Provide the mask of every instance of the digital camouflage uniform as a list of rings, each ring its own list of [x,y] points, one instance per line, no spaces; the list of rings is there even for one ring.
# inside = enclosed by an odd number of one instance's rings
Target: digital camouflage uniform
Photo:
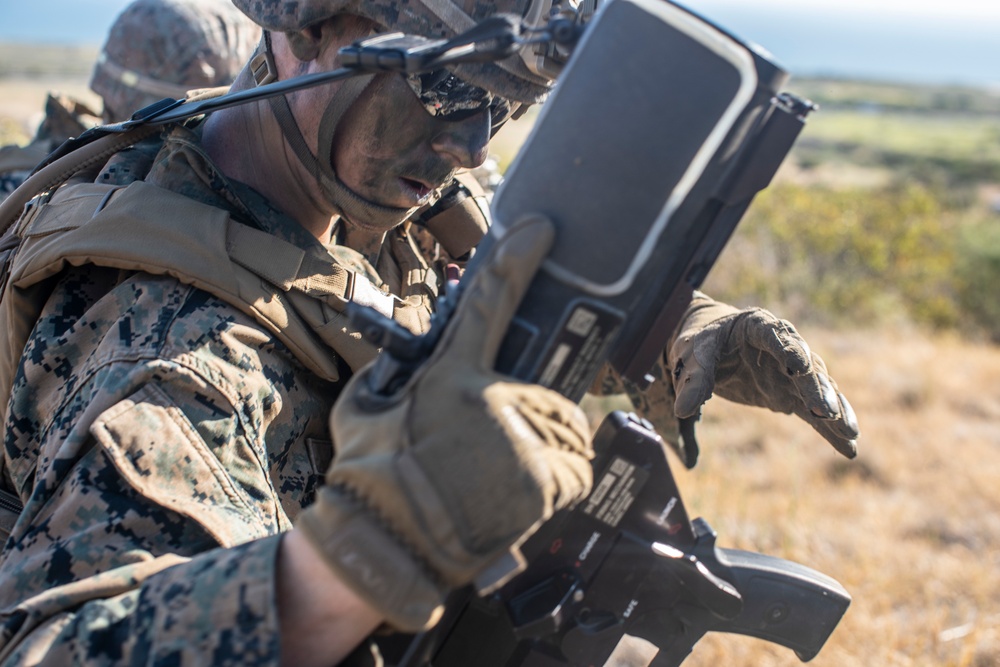
[[[0,665],[72,664],[277,665],[279,653],[274,587],[277,540],[309,501],[332,456],[326,421],[341,384],[316,377],[262,324],[211,294],[168,277],[89,266],[60,274],[25,350],[13,384],[3,457],[5,485],[21,498],[26,508],[5,548],[0,575]],[[331,261],[327,250],[293,221],[274,210],[254,190],[222,178],[199,149],[197,134],[181,128],[173,132],[146,181],[229,211],[232,216]],[[404,228],[392,233],[379,270],[402,281],[395,290],[427,292],[429,304],[438,278],[396,250],[414,247]],[[354,251],[338,247],[337,261],[378,280],[373,269]]]

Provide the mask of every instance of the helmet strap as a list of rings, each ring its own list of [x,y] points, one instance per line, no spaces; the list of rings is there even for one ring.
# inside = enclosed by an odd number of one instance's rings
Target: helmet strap
[[[374,79],[373,73],[353,77],[342,82],[336,94],[332,96],[320,122],[318,142],[320,155],[316,156],[306,142],[285,96],[281,95],[269,98],[270,107],[281,130],[290,147],[301,163],[318,182],[326,198],[336,209],[339,215],[360,228],[375,231],[389,229],[401,223],[415,211],[416,207],[407,209],[380,205],[363,198],[340,180],[333,167],[332,153],[336,130],[343,117]],[[278,76],[271,50],[269,33],[265,31],[260,51],[251,62],[256,81],[258,71],[262,72],[264,81],[270,75],[274,81]]]
[[[250,61],[250,68],[255,82],[258,87],[271,83],[277,80],[277,69],[271,49],[270,38],[270,31],[265,30],[262,34],[261,43],[256,53]]]

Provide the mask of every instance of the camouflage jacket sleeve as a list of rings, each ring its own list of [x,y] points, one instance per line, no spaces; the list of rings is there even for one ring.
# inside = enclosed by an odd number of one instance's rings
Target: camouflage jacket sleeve
[[[74,273],[62,281],[26,349],[10,402],[4,452],[9,478],[26,505],[5,548],[0,571],[0,665],[277,665],[280,655],[274,587],[276,555],[280,537],[306,502],[306,458],[297,447],[307,436],[324,434],[329,403],[314,397],[323,387],[308,379],[275,342],[247,318],[204,293],[166,278],[132,277],[107,292],[90,274]]]

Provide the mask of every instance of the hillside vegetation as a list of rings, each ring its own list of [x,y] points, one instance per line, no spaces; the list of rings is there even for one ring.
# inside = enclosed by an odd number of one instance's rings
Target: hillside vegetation
[[[820,103],[774,185],[758,197],[708,281],[707,290],[739,303],[765,300],[795,319],[843,327],[874,326],[908,321],[930,330],[954,329],[965,335],[1000,339],[1000,314],[993,291],[1000,278],[1000,95],[972,89],[906,88],[847,82],[807,81],[800,86]],[[960,97],[959,110],[947,111],[949,93]]]

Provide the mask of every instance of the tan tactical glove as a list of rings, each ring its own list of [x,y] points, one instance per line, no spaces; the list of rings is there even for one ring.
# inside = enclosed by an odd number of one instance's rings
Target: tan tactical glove
[[[521,298],[552,241],[553,229],[547,221],[537,220],[516,225],[494,249],[496,255],[473,279],[434,353],[398,393],[389,399],[373,394],[369,384],[370,366],[350,380],[330,417],[336,455],[315,503],[302,514],[297,524],[343,581],[382,613],[395,629],[413,632],[432,626],[440,617],[444,596],[451,590],[474,581],[497,585],[524,566],[513,547],[555,512],[587,496],[592,482],[590,433],[587,420],[578,406],[551,390],[502,377],[492,370],[502,338]]]
[[[738,403],[763,407],[782,413],[793,413],[806,421],[841,453],[849,458],[856,457],[859,429],[853,409],[830,376],[822,359],[811,350],[792,325],[759,308],[742,310],[714,301],[699,292],[668,348],[667,355],[676,397],[674,407],[675,415],[683,420],[697,415],[702,404],[715,394]]]

